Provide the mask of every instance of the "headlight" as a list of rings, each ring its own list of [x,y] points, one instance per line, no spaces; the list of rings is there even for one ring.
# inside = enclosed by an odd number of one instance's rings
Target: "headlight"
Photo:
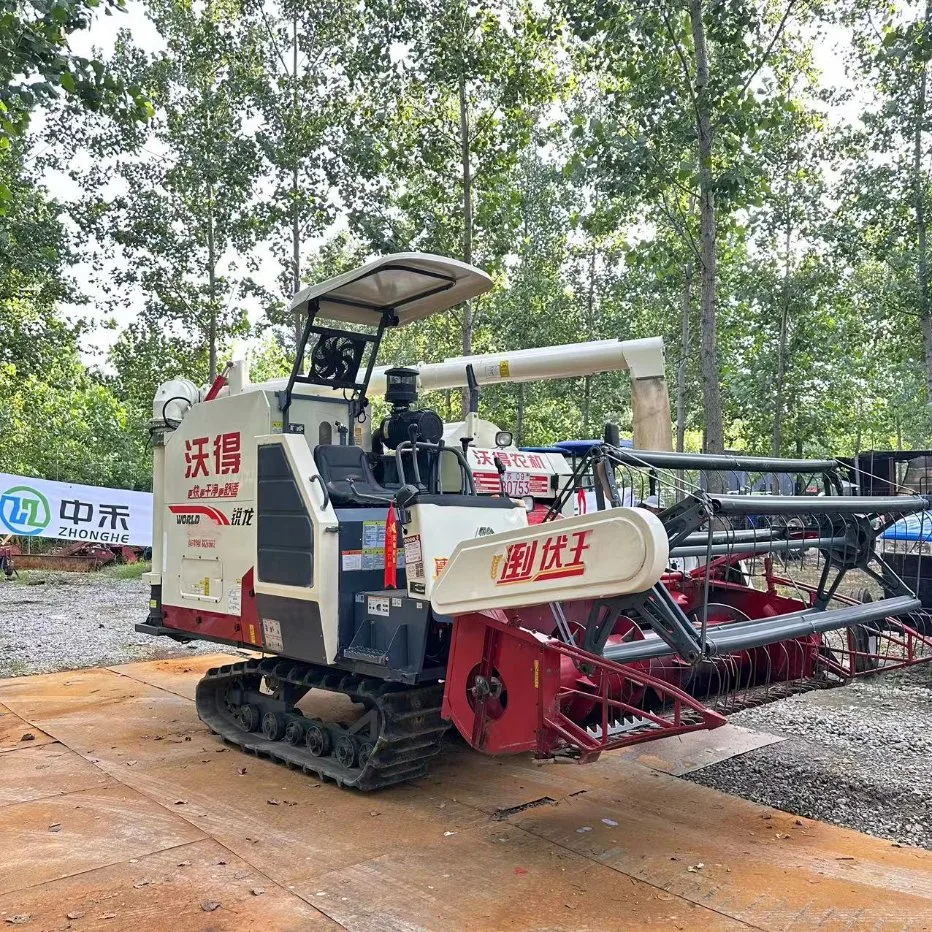
[[[513,433],[508,431],[498,431],[495,436],[495,443],[497,447],[502,448],[511,446],[513,442]]]

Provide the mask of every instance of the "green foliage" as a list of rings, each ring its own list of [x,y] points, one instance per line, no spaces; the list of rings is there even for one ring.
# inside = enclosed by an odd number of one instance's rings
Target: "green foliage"
[[[496,288],[465,306],[388,334],[380,363],[434,361],[450,356],[609,338],[663,336],[686,449],[706,443],[717,416],[709,404],[709,359],[720,376],[724,444],[761,454],[843,455],[870,446],[928,446],[932,389],[932,300],[926,227],[932,201],[928,67],[932,46],[929,3],[878,0],[668,0],[581,0],[548,6],[529,0],[211,1],[146,0],[146,11],[165,51],[154,56],[123,34],[106,64],[83,63],[68,53],[67,37],[119,3],[10,6],[0,28],[7,85],[0,98],[7,117],[0,138],[0,470],[134,486],[146,483],[146,429],[157,384],[176,375],[207,383],[238,338],[253,334],[252,375],[257,382],[287,375],[296,336],[286,304],[295,288],[356,267],[378,252],[425,250],[471,261],[491,273]],[[531,445],[600,433],[605,420],[631,430],[629,376],[618,372],[573,380],[486,387],[481,412]],[[105,373],[88,371],[79,358],[92,328],[131,305],[135,315],[107,356]],[[846,80],[815,70],[815,51],[827,20],[849,45]],[[37,183],[46,164],[78,183],[81,195],[65,209]],[[62,90],[60,102],[46,109],[44,147],[17,137],[27,112]],[[458,392],[424,397],[450,422],[461,417]],[[104,119],[96,108],[144,117],[143,97],[155,108],[149,121]],[[92,321],[71,323],[61,308],[83,301]],[[96,280],[94,290],[69,271],[80,261]],[[699,74],[702,44],[708,50],[708,82]]]
[[[125,0],[4,0],[0,6],[0,149],[9,147],[11,137],[23,134],[33,109],[54,99],[62,92],[74,98],[90,111],[103,111],[142,120],[152,115],[152,108],[137,84],[123,82],[99,61],[72,54],[67,43],[73,33],[89,28],[96,10],[101,10],[108,16],[125,8]],[[0,197],[6,199],[10,194],[0,187]]]

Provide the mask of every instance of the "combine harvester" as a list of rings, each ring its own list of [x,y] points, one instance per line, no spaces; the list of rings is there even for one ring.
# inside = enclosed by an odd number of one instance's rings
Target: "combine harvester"
[[[891,522],[927,507],[922,496],[860,498],[838,495],[836,463],[672,455],[671,443],[661,341],[607,341],[387,370],[374,368],[384,330],[446,310],[491,288],[487,275],[459,262],[419,253],[384,257],[296,295],[291,307],[306,313],[306,324],[289,379],[249,385],[242,363],[235,364],[205,392],[182,378],[161,385],[153,406],[154,541],[149,618],[137,630],[180,640],[204,639],[271,655],[209,670],[196,689],[197,714],[216,734],[249,751],[365,791],[423,776],[451,722],[475,749],[494,754],[525,752],[591,761],[605,750],[724,724],[722,712],[815,686],[838,684],[861,672],[927,660],[928,627],[913,594],[880,560],[873,542]],[[571,469],[558,453],[533,461],[510,446],[511,438],[478,416],[478,387],[488,382],[575,376],[615,369],[631,372],[636,451],[600,444]],[[716,472],[735,470],[819,479],[827,495],[717,495]],[[470,387],[472,403],[465,422],[445,428],[436,413],[413,406],[421,389]],[[349,724],[312,717],[313,698],[297,706],[313,688],[342,694],[363,708]],[[885,597],[862,604],[842,597],[839,585],[853,568],[870,573]],[[808,574],[806,550],[819,569],[809,586],[773,572],[774,560]],[[576,494],[588,475],[599,510],[574,516]],[[382,391],[392,412],[374,427],[368,398]],[[535,503],[548,502],[546,520],[530,527],[527,515]],[[766,588],[753,587],[749,575],[762,558]],[[663,510],[623,506],[653,496]]]

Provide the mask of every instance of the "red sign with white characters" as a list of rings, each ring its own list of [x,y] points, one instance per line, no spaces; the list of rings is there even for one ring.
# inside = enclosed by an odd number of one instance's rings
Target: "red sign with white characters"
[[[567,533],[555,534],[541,541],[519,542],[509,545],[501,565],[501,573],[497,575],[496,585],[506,585],[524,582],[555,579],[582,575],[585,571],[584,553],[589,549],[588,541],[593,531],[584,530]]]
[[[471,465],[480,467],[485,466],[494,468],[496,459],[507,469],[548,471],[550,467],[541,455],[518,452],[509,452],[473,447],[469,447],[468,452]]]

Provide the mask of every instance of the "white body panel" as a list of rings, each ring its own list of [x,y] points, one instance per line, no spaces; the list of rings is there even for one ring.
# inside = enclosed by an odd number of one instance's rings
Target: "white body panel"
[[[338,526],[333,507],[324,507],[320,483],[311,481],[318,473],[312,450],[323,424],[347,423],[346,406],[305,395],[294,407],[295,422],[304,425],[306,433],[282,434],[277,399],[273,393],[250,391],[191,405],[177,429],[167,434],[163,463],[155,476],[154,524],[162,533],[152,552],[156,560],[150,582],[161,581],[163,606],[234,616],[241,615],[243,578],[253,569],[255,592],[318,603],[327,662],[332,662],[338,649],[337,568],[339,564],[338,535],[327,529]],[[257,504],[256,499],[258,449],[261,444],[281,444],[314,527],[314,575],[311,587],[288,586],[262,581],[256,563]],[[242,640],[259,643],[244,629]]]
[[[162,604],[239,616],[241,601],[241,579],[254,566],[257,452],[255,436],[271,433],[271,410],[268,398],[263,392],[192,405],[177,429],[166,437],[162,489],[156,488],[153,506],[159,513],[154,527],[161,525],[163,539],[154,548],[154,554],[160,551],[161,567],[153,566],[154,573],[161,570]]]
[[[416,598],[429,597],[437,580],[455,549],[463,541],[469,541],[480,536],[527,528],[527,514],[524,508],[505,509],[441,506],[430,504],[415,504],[409,508],[410,522],[403,528],[406,576],[409,595]]]
[[[555,521],[529,528],[466,541],[457,546],[432,591],[431,602],[435,612],[453,615],[569,599],[595,598],[644,592],[658,582],[665,570],[669,555],[668,537],[658,517],[642,508],[621,508]]]
[[[523,452],[514,446],[499,448],[494,446],[494,435],[499,429],[489,422],[481,420],[480,424],[492,427],[491,437],[486,430],[478,436],[475,444],[467,448],[466,457],[472,471],[477,491],[481,494],[501,494],[501,484],[495,461],[500,460],[505,469],[506,495],[517,498],[530,496],[540,500],[552,500],[573,472],[565,459],[561,454]],[[457,462],[449,455],[442,460],[442,476],[445,490],[455,491],[459,485],[459,470]],[[447,445],[459,447],[459,438],[466,435],[464,422],[447,425],[443,438]],[[555,490],[551,480],[556,475],[558,484]]]

